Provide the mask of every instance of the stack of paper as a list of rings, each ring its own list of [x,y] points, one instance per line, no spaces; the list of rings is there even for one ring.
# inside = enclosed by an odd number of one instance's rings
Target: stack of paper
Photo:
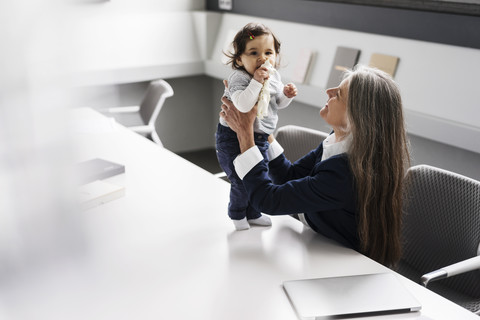
[[[125,167],[124,165],[102,159],[98,158],[95,158],[76,164],[75,169],[75,173],[78,179],[79,184],[89,183],[94,181],[108,178],[125,172]]]
[[[79,198],[79,204],[81,208],[85,210],[119,198],[125,195],[125,188],[102,180],[98,180],[93,182],[80,186],[78,190]]]

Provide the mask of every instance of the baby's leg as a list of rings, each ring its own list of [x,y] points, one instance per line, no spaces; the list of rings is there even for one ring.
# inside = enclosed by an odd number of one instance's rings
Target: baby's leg
[[[263,226],[271,226],[272,224],[271,219],[267,216],[256,210],[249,204],[247,208],[246,213],[248,223],[252,225]],[[268,164],[268,160],[267,151],[269,147],[268,139],[268,135],[264,134],[255,134],[255,142],[264,158],[265,163]]]
[[[236,133],[229,128],[224,127],[219,124],[217,129],[216,140],[217,157],[219,161],[219,165],[226,174],[231,184],[230,197],[230,202],[228,208],[228,215],[232,220],[237,231],[238,230],[245,230],[250,228],[246,218],[246,211],[248,204],[248,196],[245,191],[242,182],[236,173],[233,165],[233,161],[238,154],[240,154],[240,149],[236,135]]]
[[[246,217],[247,213],[248,200],[248,196],[245,191],[243,184],[239,178],[231,176],[233,177],[228,177],[231,182],[230,199],[228,210],[228,215],[232,220],[234,224],[236,230],[245,230],[250,228],[249,224]]]

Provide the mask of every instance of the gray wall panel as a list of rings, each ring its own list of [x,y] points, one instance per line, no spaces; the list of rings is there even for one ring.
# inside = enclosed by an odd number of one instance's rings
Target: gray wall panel
[[[480,49],[480,17],[455,14],[451,14],[411,10],[337,3],[299,0],[233,0],[233,13],[269,18],[288,21],[377,34],[461,46]],[[207,10],[220,11],[218,7],[218,0],[206,0]]]

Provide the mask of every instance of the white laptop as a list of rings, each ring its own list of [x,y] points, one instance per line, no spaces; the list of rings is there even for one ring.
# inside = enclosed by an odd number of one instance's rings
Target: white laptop
[[[363,316],[417,311],[421,309],[421,305],[415,298],[392,273],[371,274],[337,277],[298,280],[284,281],[283,286],[296,312],[301,319],[314,319],[337,318],[356,316]]]

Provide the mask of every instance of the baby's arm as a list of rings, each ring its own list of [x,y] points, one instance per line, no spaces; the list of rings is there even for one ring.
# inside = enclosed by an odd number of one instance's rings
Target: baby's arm
[[[254,79],[252,79],[247,87],[243,90],[237,90],[231,94],[232,101],[237,109],[242,112],[245,113],[249,111],[254,107],[257,102],[259,95],[263,85]]]
[[[295,84],[291,83],[290,83],[286,85],[285,84],[283,92],[286,97],[290,98],[294,98],[297,94],[298,92],[296,87]]]
[[[283,109],[287,107],[291,102],[298,92],[296,86],[292,83],[288,83],[290,84],[285,85],[282,93],[278,99],[277,98],[278,109]]]

